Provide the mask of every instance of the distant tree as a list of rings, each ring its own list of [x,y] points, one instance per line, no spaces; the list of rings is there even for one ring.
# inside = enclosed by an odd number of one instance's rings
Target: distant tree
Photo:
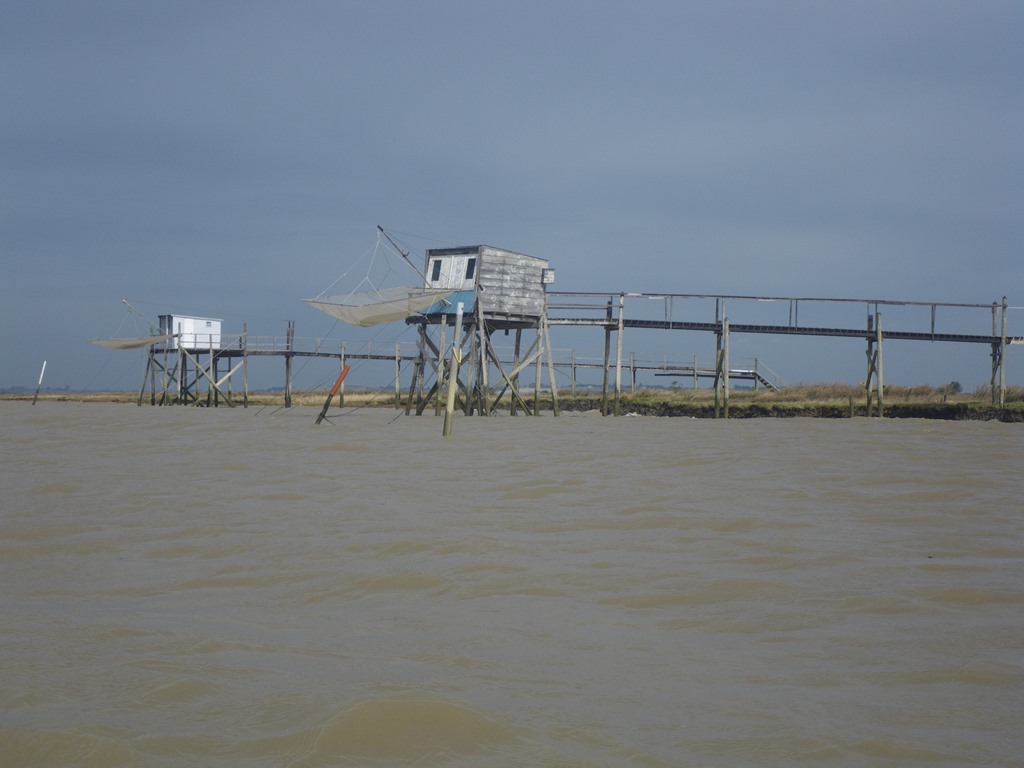
[[[960,382],[956,381],[951,381],[946,387],[947,392],[951,394],[960,394],[962,391],[962,386]]]

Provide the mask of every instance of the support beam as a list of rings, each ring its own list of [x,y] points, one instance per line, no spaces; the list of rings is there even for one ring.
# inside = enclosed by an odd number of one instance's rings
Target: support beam
[[[490,416],[488,369],[489,371],[488,354],[488,349],[490,345],[489,334],[486,324],[483,306],[482,298],[478,291],[476,299],[477,321],[477,329],[479,341],[479,347],[477,359],[479,367],[479,403],[480,415]]]
[[[514,337],[513,368],[517,368],[519,362],[521,350],[522,329],[516,327]],[[518,372],[511,377],[510,384],[513,392],[517,392],[519,387],[519,379]],[[517,416],[517,400],[514,396],[510,404],[510,415]],[[524,403],[524,410],[529,411],[529,409]]]
[[[231,408],[235,406],[229,395],[222,391],[219,385],[212,377],[212,373],[203,368],[198,359],[182,349],[182,352],[187,359],[192,361],[196,368],[196,387],[198,391],[198,382],[200,377],[206,378],[210,387],[222,396]]]
[[[451,386],[445,371],[445,363],[444,354],[447,344],[446,340],[447,324],[447,314],[443,314],[441,318],[439,337],[436,361],[436,376],[438,384],[437,395],[434,400],[435,404],[435,416],[439,416],[441,412],[441,396],[447,381],[447,386]]]
[[[151,346],[147,355],[147,363],[139,393],[137,400],[137,406],[141,407],[145,392],[147,381],[151,374],[153,363],[153,350]],[[36,395],[38,395],[39,386],[37,388]],[[42,377],[40,377],[40,386],[41,382]]]

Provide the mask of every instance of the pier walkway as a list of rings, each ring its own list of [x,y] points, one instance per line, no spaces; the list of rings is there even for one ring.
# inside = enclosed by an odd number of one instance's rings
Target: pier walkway
[[[732,380],[750,381],[757,387],[775,388],[779,382],[774,373],[755,362],[754,368],[732,368],[729,358],[729,336],[734,333],[853,338],[865,340],[868,369],[865,385],[868,408],[882,415],[884,391],[882,347],[885,340],[988,344],[992,361],[991,379],[994,404],[1002,406],[1005,387],[1005,354],[1007,347],[1024,344],[1024,336],[1007,334],[1007,312],[1024,308],[1007,306],[1006,299],[989,304],[851,299],[695,294],[581,292],[548,291],[546,322],[548,326],[601,328],[605,333],[604,358],[589,362],[571,355],[552,355],[552,366],[568,373],[574,392],[578,368],[603,368],[605,395],[612,375],[616,405],[621,392],[623,371],[628,373],[631,392],[639,371],[680,378],[711,378],[726,416]],[[231,376],[242,369],[248,395],[248,358],[279,357],[285,361],[285,406],[291,405],[292,361],[296,358],[337,358],[343,367],[350,360],[372,360],[394,363],[396,401],[400,399],[402,364],[419,361],[422,350],[409,343],[374,348],[369,344],[348,350],[344,341],[296,338],[292,321],[283,337],[247,336],[222,334],[205,349],[200,337],[192,349],[153,347],[147,369],[152,402],[198,402],[200,380],[207,380],[207,401],[222,398],[232,405]],[[703,332],[715,335],[715,361],[707,366],[693,362],[645,361],[623,352],[623,336],[626,329]],[[850,318],[862,311],[865,325],[858,327]],[[814,317],[814,322],[801,322],[800,313]],[[147,384],[145,378],[138,397],[141,404]]]

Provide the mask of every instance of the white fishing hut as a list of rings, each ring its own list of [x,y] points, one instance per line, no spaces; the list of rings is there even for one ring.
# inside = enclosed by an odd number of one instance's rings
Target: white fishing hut
[[[172,350],[180,348],[188,350],[215,351],[221,349],[221,332],[222,320],[218,319],[192,316],[166,314],[159,316],[159,328],[162,335],[171,336],[166,348]]]
[[[555,273],[547,260],[486,245],[427,249],[424,264],[424,290],[434,292],[451,291],[421,311],[406,318],[407,324],[419,326],[421,352],[406,408],[411,407],[414,391],[418,391],[417,411],[421,413],[427,403],[447,385],[450,374],[446,363],[447,325],[461,322],[461,337],[454,338],[452,354],[463,367],[466,381],[459,379],[457,365],[455,385],[467,414],[476,411],[487,415],[507,391],[511,394],[511,411],[535,409],[539,398],[541,360],[547,359],[552,391],[555,387],[547,320],[547,286],[554,282]],[[535,362],[538,369],[533,405],[528,404],[519,391],[519,372]],[[513,349],[504,355],[504,367],[492,345],[491,337],[495,330],[514,332]],[[422,394],[424,368],[432,365],[438,380],[428,394]],[[492,392],[489,385],[492,367],[501,377],[500,391]],[[522,333],[530,328],[536,332],[531,345],[524,351]],[[428,327],[437,328],[435,338],[431,338]]]

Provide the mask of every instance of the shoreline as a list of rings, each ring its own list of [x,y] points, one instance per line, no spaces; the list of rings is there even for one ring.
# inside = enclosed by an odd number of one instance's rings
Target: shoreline
[[[817,398],[806,395],[795,401],[779,393],[752,394],[746,392],[732,396],[729,408],[729,419],[770,418],[816,418],[835,419],[862,418],[868,415],[864,398]],[[904,395],[886,399],[883,418],[913,418],[958,421],[1000,421],[1006,423],[1024,423],[1024,401],[1013,399],[1002,409],[976,396],[960,396],[943,400],[920,398],[911,399]],[[619,415],[628,415],[712,419],[716,418],[713,392],[705,390],[687,390],[682,392],[645,390],[642,394],[620,396]],[[27,402],[110,403],[137,404],[139,394],[130,392],[52,392],[38,394],[20,392],[0,394],[0,401]],[[346,393],[343,406],[336,398],[331,407],[352,407],[395,408],[394,394],[377,392]],[[602,411],[603,397],[590,395],[571,397],[566,393],[559,393],[559,410],[569,412]],[[278,392],[249,393],[248,407],[282,406],[283,395]],[[322,407],[327,392],[312,392],[292,397],[293,405],[299,407]],[[542,396],[539,409],[548,413],[552,410],[551,398]],[[614,398],[609,396],[606,407],[610,416],[614,411]],[[142,405],[153,407],[145,398]],[[507,410],[507,400],[499,405]],[[532,406],[532,397],[526,401]]]

